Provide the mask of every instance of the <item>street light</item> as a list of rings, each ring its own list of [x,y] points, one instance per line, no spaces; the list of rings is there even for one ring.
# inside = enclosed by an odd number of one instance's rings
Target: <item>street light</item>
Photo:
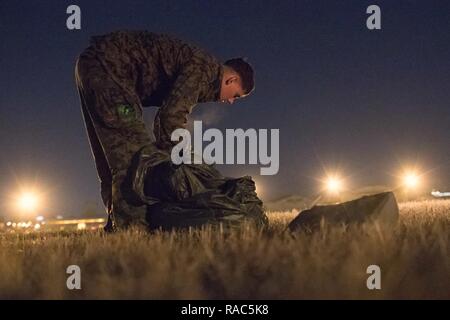
[[[413,172],[408,172],[404,174],[403,179],[403,184],[406,188],[411,189],[417,189],[420,184],[420,177],[417,173]]]
[[[18,206],[20,210],[28,212],[32,212],[36,210],[39,202],[38,197],[35,193],[29,192],[24,192],[18,197],[17,202]]]
[[[329,194],[336,195],[340,193],[343,189],[344,183],[343,184],[343,179],[341,178],[337,175],[330,175],[323,180],[325,189]]]
[[[38,210],[42,210],[42,194],[37,192],[34,188],[29,189],[23,189],[20,191],[12,198],[13,202],[11,203],[15,209],[18,215],[22,217],[28,217],[37,214]]]

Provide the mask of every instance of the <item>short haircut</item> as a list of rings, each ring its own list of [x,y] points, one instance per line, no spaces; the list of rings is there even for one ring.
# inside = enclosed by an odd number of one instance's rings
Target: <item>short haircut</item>
[[[247,95],[254,90],[254,73],[253,69],[250,64],[245,61],[245,58],[235,58],[227,60],[227,61],[223,64],[233,69],[240,77],[242,81],[242,88]]]

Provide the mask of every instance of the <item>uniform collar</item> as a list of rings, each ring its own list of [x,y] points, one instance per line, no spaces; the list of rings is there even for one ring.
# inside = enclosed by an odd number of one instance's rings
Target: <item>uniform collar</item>
[[[216,79],[213,84],[214,88],[213,90],[215,95],[214,96],[214,101],[219,101],[220,99],[220,94],[222,81],[224,70],[223,71],[223,66],[220,64],[219,66],[218,75]]]

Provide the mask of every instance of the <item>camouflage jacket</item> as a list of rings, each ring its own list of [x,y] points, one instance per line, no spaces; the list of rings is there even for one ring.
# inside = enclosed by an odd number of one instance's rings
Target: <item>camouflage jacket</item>
[[[154,132],[157,145],[163,149],[169,149],[174,144],[170,139],[171,133],[178,128],[185,128],[187,121],[187,116],[198,102],[218,101],[220,94],[220,86],[223,74],[222,65],[216,58],[197,47],[166,35],[143,31],[119,31],[101,36],[95,36],[91,38],[91,48],[95,50],[97,57],[102,63],[108,73],[122,89],[132,94],[137,95],[142,105],[138,107],[142,113],[142,106],[160,106],[154,121]]]

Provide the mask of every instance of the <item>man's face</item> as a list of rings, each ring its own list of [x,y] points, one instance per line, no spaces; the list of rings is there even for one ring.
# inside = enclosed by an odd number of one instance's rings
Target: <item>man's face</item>
[[[220,102],[232,104],[235,100],[246,96],[243,89],[242,88],[241,80],[239,76],[234,75],[230,75],[230,76],[223,77],[221,86],[220,95]]]

